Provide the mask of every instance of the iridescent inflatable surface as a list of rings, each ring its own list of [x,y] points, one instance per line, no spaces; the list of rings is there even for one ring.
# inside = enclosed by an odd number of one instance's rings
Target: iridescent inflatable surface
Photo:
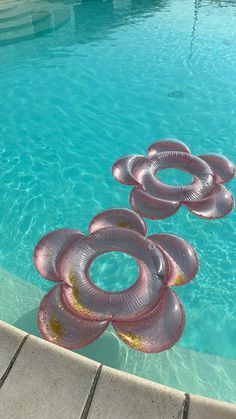
[[[53,231],[42,238],[35,248],[33,259],[38,272],[47,279],[58,283],[43,299],[39,309],[38,322],[41,333],[49,341],[70,349],[80,348],[92,342],[100,336],[111,323],[120,338],[130,347],[143,352],[160,352],[171,347],[181,336],[185,322],[184,311],[178,297],[169,287],[183,285],[192,280],[198,271],[198,258],[196,252],[189,243],[177,236],[167,234],[147,235],[147,228],[141,216],[153,219],[162,219],[174,214],[183,203],[196,216],[210,219],[221,218],[231,211],[234,203],[232,193],[222,185],[231,179],[235,173],[235,167],[227,158],[216,155],[193,156],[184,144],[176,140],[167,139],[156,142],[148,148],[148,156],[132,155],[121,158],[113,165],[113,175],[121,183],[135,186],[130,195],[130,204],[135,211],[121,208],[107,210],[97,215],[90,224],[87,236],[78,230],[64,229]],[[139,272],[136,282],[130,287],[120,292],[109,292],[97,287],[91,279],[89,270],[94,259],[101,255],[113,251],[123,252],[133,257],[138,264]],[[192,183],[179,186],[170,186],[160,181],[156,175],[164,168],[178,168],[194,176]]]
[[[210,219],[222,218],[232,210],[234,203],[233,197],[231,193],[223,184],[231,180],[235,174],[235,166],[226,158],[216,154],[211,154],[196,156],[192,155],[189,150],[183,143],[173,139],[164,139],[156,142],[149,147],[147,152],[147,156],[137,155],[131,155],[125,156],[116,161],[112,170],[114,177],[121,183],[135,186],[130,194],[130,206],[143,217],[153,219],[161,219],[166,218],[174,214],[179,208],[183,204],[194,214],[200,217]],[[172,186],[162,182],[158,178],[158,173],[162,170],[169,168],[177,168],[192,175],[193,179],[192,183],[184,185]]]
[[[147,228],[141,217],[131,210],[119,208],[106,211],[96,216],[90,224],[88,237],[77,230],[71,230],[67,229],[54,231],[42,238],[35,248],[34,257],[35,266],[39,273],[47,279],[58,283],[43,299],[40,306],[38,319],[41,333],[48,340],[64,347],[73,349],[82,347],[90,343],[99,337],[111,323],[118,335],[126,344],[135,349],[144,352],[159,352],[169,348],[180,338],[185,324],[185,320],[183,308],[177,296],[168,286],[181,286],[193,279],[198,270],[198,258],[194,249],[189,243],[179,237],[166,234],[158,234],[147,237]],[[89,269],[94,259],[100,255],[112,251],[124,252],[132,256],[137,262],[139,269],[139,274],[135,283],[129,288],[120,292],[107,292],[95,286],[89,275]]]

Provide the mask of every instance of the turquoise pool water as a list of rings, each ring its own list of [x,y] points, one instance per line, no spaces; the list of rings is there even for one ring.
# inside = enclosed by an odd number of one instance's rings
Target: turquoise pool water
[[[133,0],[35,1],[9,1],[0,4],[0,161],[1,165],[0,248],[0,267],[20,277],[27,284],[33,284],[45,292],[51,286],[35,272],[31,258],[35,243],[47,231],[62,227],[78,228],[85,232],[90,221],[96,213],[110,207],[128,205],[128,188],[117,183],[111,176],[111,166],[116,159],[124,154],[145,153],[147,146],[157,138],[174,137],[184,141],[195,154],[214,152],[223,154],[236,162],[236,3],[228,1],[200,0]],[[149,232],[167,232],[180,235],[194,245],[200,256],[201,266],[197,278],[188,285],[177,289],[185,308],[187,320],[185,332],[177,345],[206,354],[236,360],[236,267],[235,258],[236,236],[235,212],[219,221],[206,221],[195,217],[182,208],[177,214],[164,221],[148,222]],[[121,264],[104,261],[94,267],[94,275],[101,278],[101,287],[112,271],[118,287],[121,276],[128,281],[132,270],[128,259]],[[11,318],[0,311],[1,317],[7,322]],[[236,194],[235,181],[228,186]],[[19,318],[17,324],[24,327],[24,321]],[[21,304],[20,293],[16,304]],[[221,398],[230,398],[222,393]],[[16,310],[14,305],[8,312]]]

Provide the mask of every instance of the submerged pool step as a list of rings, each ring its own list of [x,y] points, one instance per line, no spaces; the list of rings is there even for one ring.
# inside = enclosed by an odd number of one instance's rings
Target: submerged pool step
[[[14,31],[14,32],[28,27],[34,25],[36,25],[42,21],[48,19],[48,21],[51,17],[49,12],[41,11],[35,12],[29,12],[28,14],[18,17],[15,18],[10,21],[0,23],[0,34],[3,33],[10,32]]]
[[[26,1],[19,2],[19,4],[17,3],[9,9],[4,11],[4,13],[0,9],[0,27],[3,22],[13,21],[11,20],[13,20],[26,15],[30,13],[30,11],[34,9],[34,7],[31,1],[24,0]]]
[[[18,1],[5,1],[4,3],[0,3],[0,46],[6,45],[33,38],[48,32],[52,32],[57,29],[68,21],[70,17],[69,10],[58,3],[37,2],[30,0],[22,0],[17,2]]]
[[[28,318],[30,312],[37,311],[39,303],[44,296],[45,292],[38,287],[18,277],[14,274],[0,267],[0,319],[14,324],[19,321],[25,316]]]
[[[26,12],[17,17],[15,16],[10,20],[1,22],[0,18],[0,46],[6,45],[17,42],[26,40],[43,34],[48,32],[52,32],[57,29],[68,21],[70,16],[67,9],[44,10],[40,10],[34,9],[36,10]]]
[[[0,18],[2,14],[6,13],[11,10],[18,6],[23,2],[25,2],[25,0],[14,1],[8,0],[10,1],[1,1],[0,6]]]

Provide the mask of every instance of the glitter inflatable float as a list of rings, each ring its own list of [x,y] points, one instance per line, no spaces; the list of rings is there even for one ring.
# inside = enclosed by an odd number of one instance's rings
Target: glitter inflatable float
[[[112,169],[113,175],[117,181],[123,184],[135,186],[130,194],[130,204],[133,209],[143,217],[151,219],[161,219],[166,218],[176,213],[182,203],[194,214],[200,217],[208,219],[215,219],[224,217],[233,209],[234,201],[232,194],[223,184],[231,180],[235,174],[235,167],[229,160],[222,156],[214,154],[195,156],[191,155],[190,151],[183,143],[173,139],[164,139],[156,142],[149,147],[147,153],[147,157],[140,155],[131,155],[125,156],[116,161]],[[158,173],[162,170],[168,168],[177,168],[192,175],[193,179],[192,183],[184,185],[173,186],[165,184],[158,179]]]
[[[82,347],[90,343],[99,337],[111,323],[117,334],[128,346],[143,352],[160,352],[173,346],[182,334],[185,322],[184,312],[178,297],[169,287],[183,285],[192,280],[198,271],[198,258],[192,246],[184,240],[176,236],[165,234],[154,235],[147,237],[147,229],[145,223],[138,214],[131,210],[120,208],[105,211],[97,215],[90,224],[88,236],[77,230],[64,229],[51,232],[40,240],[35,249],[33,258],[36,269],[42,276],[51,281],[57,282],[56,286],[44,297],[40,305],[38,316],[39,329],[44,338],[66,348],[73,349]],[[89,274],[89,269],[94,259],[102,254],[114,251],[123,252],[133,257],[138,264],[139,272],[136,282],[130,287],[120,292],[107,292],[97,287],[92,281]]]

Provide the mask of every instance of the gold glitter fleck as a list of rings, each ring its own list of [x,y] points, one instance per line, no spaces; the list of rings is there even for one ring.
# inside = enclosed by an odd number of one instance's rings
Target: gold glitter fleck
[[[117,223],[117,227],[132,229],[134,228],[134,227],[133,223],[129,221],[124,221],[125,220],[121,221],[118,221]]]
[[[56,319],[54,315],[52,315],[49,321],[49,325],[51,330],[55,335],[54,340],[58,340],[62,338],[63,334],[63,329],[61,325]]]
[[[52,248],[50,248],[46,251],[46,255],[45,255],[47,260],[50,260],[52,257],[54,253]]]
[[[72,286],[76,286],[76,277],[73,271],[71,270],[70,269],[68,276],[68,278]]]
[[[79,291],[78,289],[76,277],[73,271],[71,270],[70,269],[68,276],[68,278],[72,286],[72,290],[74,303],[75,308],[79,311],[78,312],[86,316],[90,316],[94,313],[93,312],[84,306],[79,300],[80,300],[79,295]]]
[[[86,316],[91,316],[92,312],[83,305],[79,300],[79,291],[77,286],[73,286],[72,289],[74,304],[76,308],[79,312],[80,313]]]
[[[172,285],[183,285],[185,282],[185,277],[183,273],[178,273],[175,279],[174,280],[174,284]]]
[[[143,349],[145,345],[144,344],[141,339],[141,338],[134,334],[129,331],[126,333],[118,333],[118,335],[124,342],[128,344],[132,347],[137,350],[139,350]]]
[[[78,286],[77,287],[76,277],[72,270],[71,272],[70,270],[68,277],[70,282],[72,286],[72,291],[73,295],[74,305],[79,312],[80,313],[86,316],[91,316],[92,313],[93,312],[88,309],[80,302]]]

